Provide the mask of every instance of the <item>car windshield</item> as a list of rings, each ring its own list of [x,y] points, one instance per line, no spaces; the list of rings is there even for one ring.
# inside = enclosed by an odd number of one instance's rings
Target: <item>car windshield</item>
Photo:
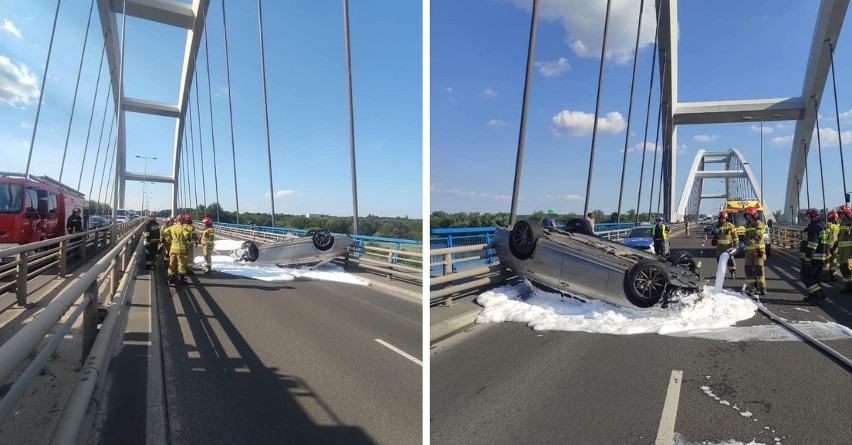
[[[0,183],[0,213],[10,214],[11,213],[19,213],[21,212],[23,189],[22,185],[18,184]]]
[[[627,237],[629,238],[642,237],[651,237],[651,227],[637,227],[632,229],[629,233]]]

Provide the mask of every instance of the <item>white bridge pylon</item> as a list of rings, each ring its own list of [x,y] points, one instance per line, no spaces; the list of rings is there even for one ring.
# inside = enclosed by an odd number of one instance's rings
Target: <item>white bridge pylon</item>
[[[732,149],[725,151],[706,151],[701,149],[697,153],[686,180],[677,211],[672,220],[676,222],[682,222],[685,216],[693,216],[692,222],[699,213],[702,200],[708,199],[717,200],[760,200],[764,215],[767,221],[776,219],[762,196],[760,186],[747,162],[740,151],[736,149]],[[724,194],[704,194],[705,183],[708,180],[724,180]],[[722,168],[711,168],[719,164]]]

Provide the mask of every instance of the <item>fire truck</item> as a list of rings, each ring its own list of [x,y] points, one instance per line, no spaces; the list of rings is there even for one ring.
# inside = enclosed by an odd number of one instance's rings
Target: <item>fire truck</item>
[[[47,176],[30,176],[29,180],[23,174],[0,172],[0,250],[56,237],[67,234],[66,223],[74,208],[80,209],[84,230],[88,227],[88,203],[83,194]]]

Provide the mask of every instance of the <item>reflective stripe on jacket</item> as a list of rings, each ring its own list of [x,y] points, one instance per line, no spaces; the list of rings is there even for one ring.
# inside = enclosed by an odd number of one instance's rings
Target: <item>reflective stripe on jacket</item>
[[[185,232],[182,224],[177,223],[168,228],[168,235],[170,246],[170,253],[182,253],[186,252],[186,247],[187,241]]]
[[[203,246],[212,247],[214,244],[214,235],[215,235],[213,227],[208,227],[203,230],[201,237],[201,243]]]
[[[746,250],[765,249],[764,239],[765,225],[759,220],[756,219],[749,222],[746,226],[746,234],[745,236]]]
[[[656,240],[665,239],[668,237],[668,232],[667,227],[664,223],[660,226],[654,225],[651,229],[651,234],[652,238]],[[661,238],[656,232],[658,227],[662,227],[661,234]]]
[[[733,243],[735,236],[736,228],[731,222],[727,222],[723,224],[716,223],[715,228],[719,230],[718,234],[716,235],[717,239],[717,244],[724,245],[729,245]]]

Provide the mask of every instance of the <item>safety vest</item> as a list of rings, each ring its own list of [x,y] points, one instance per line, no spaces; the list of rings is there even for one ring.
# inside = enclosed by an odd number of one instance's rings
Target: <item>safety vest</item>
[[[212,247],[214,244],[214,231],[213,227],[208,227],[203,230],[201,237],[201,243],[203,246]]]
[[[828,242],[830,249],[834,244],[834,243],[839,241],[840,224],[836,222],[828,222],[826,225],[826,230],[828,233]]]
[[[717,245],[731,245],[735,238],[736,228],[731,222],[727,222],[723,224],[717,223],[714,229],[718,229],[718,233],[716,234],[717,240]]]
[[[661,227],[661,238],[658,238],[657,235],[656,230],[658,227],[657,225],[652,226],[651,231],[652,238],[656,240],[657,239],[666,239],[668,236],[668,232],[667,228],[665,224],[663,224],[659,227]]]
[[[167,242],[170,243],[170,253],[185,253],[187,241],[183,225],[179,223],[176,223],[167,229]]]
[[[189,244],[194,245],[198,243],[198,238],[195,227],[191,224],[184,224],[183,228],[186,235],[186,242]]]
[[[751,221],[746,225],[745,236],[746,250],[765,249],[764,238],[765,225],[759,220],[756,219]]]
[[[847,218],[843,218],[839,227],[838,242],[839,248],[852,248],[852,220]]]

